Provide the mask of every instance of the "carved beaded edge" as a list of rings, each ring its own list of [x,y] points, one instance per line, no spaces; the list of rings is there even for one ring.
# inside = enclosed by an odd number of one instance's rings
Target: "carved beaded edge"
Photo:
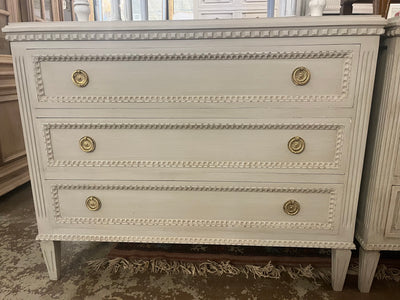
[[[340,124],[327,124],[313,123],[309,124],[301,123],[279,123],[247,124],[229,123],[225,124],[217,123],[44,123],[43,128],[44,140],[48,167],[124,167],[147,168],[272,168],[303,169],[338,169],[343,154],[344,134],[344,125]],[[328,162],[279,162],[257,161],[253,162],[241,161],[165,161],[123,160],[55,160],[51,135],[51,129],[131,129],[184,130],[259,130],[278,129],[282,130],[287,129],[312,130],[337,130],[336,146],[333,160]]]
[[[355,235],[355,237],[360,244],[360,245],[364,250],[377,251],[386,251],[384,250],[393,251],[400,250],[400,244],[397,244],[391,243],[387,241],[384,243],[368,243],[362,238],[360,234],[356,232]]]
[[[400,36],[400,28],[398,26],[395,26],[387,28],[386,33],[385,35],[389,37],[393,37]]]
[[[381,35],[386,31],[380,26],[350,26],[340,28],[329,26],[314,27],[308,26],[290,29],[286,28],[272,28],[268,29],[258,28],[234,29],[230,28],[224,29],[188,29],[182,30],[176,29],[168,31],[166,30],[147,30],[141,31],[125,30],[103,33],[105,32],[91,32],[87,31],[77,32],[52,32],[10,33],[6,33],[6,39],[11,42],[22,41],[97,41],[103,40],[108,41],[114,40],[118,41],[141,40],[187,40],[210,39],[232,39],[255,38],[275,38],[298,37],[346,36],[372,36]]]
[[[44,103],[48,102],[63,103],[251,103],[274,102],[338,102],[342,101],[348,97],[353,50],[329,50],[328,51],[282,52],[252,52],[200,53],[187,53],[169,54],[165,53],[157,54],[106,54],[102,55],[90,54],[77,54],[73,55],[63,54],[50,54],[33,56],[34,70],[38,101]],[[345,58],[343,67],[342,88],[340,95],[311,95],[307,96],[273,95],[225,95],[221,96],[203,95],[169,96],[78,96],[49,96],[45,95],[44,85],[41,68],[41,62],[96,61],[164,61],[187,60],[256,60],[279,59],[314,59],[316,58]]]
[[[88,184],[84,185],[64,184],[51,185],[51,195],[56,223],[65,224],[85,224],[108,225],[124,225],[147,226],[173,226],[196,227],[224,227],[255,228],[290,229],[327,230],[334,230],[334,223],[337,197],[337,191],[333,188],[296,188],[290,187],[286,188],[280,187],[250,187],[220,186],[199,186],[151,185],[104,185]],[[194,191],[207,192],[234,192],[247,193],[251,192],[256,193],[321,193],[330,194],[328,206],[328,218],[326,223],[320,222],[294,222],[272,221],[251,221],[229,220],[211,220],[201,219],[197,220],[189,219],[161,219],[139,218],[108,218],[86,217],[62,217],[59,196],[59,190],[96,190],[161,191],[175,191],[190,192]]]
[[[176,243],[199,244],[216,244],[239,245],[269,246],[284,247],[322,248],[347,249],[355,249],[355,245],[351,242],[323,241],[312,241],[290,240],[270,240],[248,239],[207,238],[199,237],[168,237],[146,236],[132,236],[100,235],[78,234],[63,234],[39,234],[35,239],[43,241],[88,241],[111,242],[139,242],[144,243],[148,242],[155,243]]]

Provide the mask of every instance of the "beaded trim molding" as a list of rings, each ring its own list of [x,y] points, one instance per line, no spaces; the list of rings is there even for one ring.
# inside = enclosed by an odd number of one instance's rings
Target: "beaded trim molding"
[[[6,39],[11,42],[24,41],[103,41],[156,40],[190,40],[213,39],[233,39],[258,38],[316,37],[329,36],[374,36],[383,34],[385,31],[382,27],[374,26],[352,26],[342,27],[322,26],[315,27],[308,26],[293,28],[254,28],[236,29],[232,28],[222,29],[197,29],[145,30],[141,31],[129,30],[118,30],[111,32],[73,31],[54,32],[6,33]]]
[[[244,239],[213,238],[191,237],[168,237],[146,236],[132,236],[110,235],[71,234],[61,234],[41,234],[37,235],[36,239],[42,241],[87,241],[110,242],[134,242],[147,243],[145,242],[154,243],[176,243],[199,244],[214,244],[264,246],[289,247],[320,248],[342,249],[345,250],[355,249],[355,245],[351,242],[329,241],[317,241],[295,240],[266,240]]]
[[[387,28],[386,35],[386,36],[391,37],[395,37],[400,36],[400,27],[396,26],[392,27]]]
[[[400,243],[398,244],[394,244],[389,242],[383,243],[367,243],[361,236],[361,235],[356,232],[355,235],[355,237],[360,244],[361,246],[364,250],[377,251],[386,251],[384,250],[391,251],[399,251],[400,249]]]

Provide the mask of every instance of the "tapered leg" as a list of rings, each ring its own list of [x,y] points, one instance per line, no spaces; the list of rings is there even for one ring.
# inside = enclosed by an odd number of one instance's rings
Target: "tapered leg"
[[[46,266],[49,274],[50,280],[57,280],[60,278],[61,256],[61,242],[59,241],[41,241],[40,244]]]
[[[341,291],[343,288],[344,283],[348,269],[349,264],[351,256],[351,250],[336,249],[332,249],[332,276],[331,274],[332,287],[334,291]]]
[[[371,287],[376,270],[380,255],[380,251],[371,251],[365,250],[360,247],[359,252],[359,264],[358,287],[360,292],[367,293],[369,292]]]

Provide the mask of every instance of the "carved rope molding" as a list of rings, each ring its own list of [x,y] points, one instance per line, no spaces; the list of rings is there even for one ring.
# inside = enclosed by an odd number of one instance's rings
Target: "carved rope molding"
[[[301,123],[277,123],[255,124],[245,124],[229,123],[225,124],[217,123],[43,123],[43,130],[47,159],[47,163],[48,167],[124,167],[147,168],[268,168],[311,169],[338,169],[343,154],[344,134],[344,125],[339,124]],[[157,161],[129,160],[55,160],[52,142],[51,133],[51,129],[131,129],[184,130],[265,130],[274,129],[283,130],[287,129],[308,130],[337,130],[336,147],[333,161],[327,162],[279,162],[257,161],[253,162],[241,161]]]
[[[328,50],[330,51],[282,52],[268,52],[220,53],[198,53],[162,54],[106,54],[102,55],[90,54],[83,54],[67,55],[69,54],[53,55],[48,54],[33,56],[34,70],[38,101],[43,102],[84,103],[230,103],[275,102],[340,102],[347,98],[349,90],[351,67],[353,51],[347,50]],[[87,62],[100,61],[160,61],[217,60],[257,60],[280,59],[320,59],[322,58],[344,58],[342,89],[340,95],[312,95],[308,96],[300,95],[296,96],[282,95],[225,95],[221,96],[205,95],[167,96],[85,96],[45,96],[44,85],[41,68],[41,62],[68,62],[83,61]]]
[[[211,244],[242,245],[265,246],[288,247],[319,248],[346,249],[355,249],[355,245],[351,242],[323,241],[311,241],[289,240],[269,240],[247,239],[208,238],[196,237],[167,237],[145,236],[127,236],[105,235],[70,234],[40,234],[35,238],[42,241],[50,240],[63,241],[88,241],[111,242],[130,242],[153,243],[176,243],[199,244]]]
[[[324,230],[334,230],[335,211],[337,198],[336,190],[332,188],[296,188],[290,187],[286,188],[280,187],[246,187],[224,186],[190,186],[158,185],[102,185],[90,184],[84,185],[60,184],[51,186],[51,193],[56,223],[67,224],[84,224],[107,225],[125,225],[148,226],[163,226],[206,227],[228,227],[251,228],[293,229]],[[114,218],[82,217],[63,217],[61,213],[59,194],[59,189],[70,190],[88,190],[151,191],[175,191],[190,192],[194,191],[207,192],[235,192],[246,193],[250,192],[261,193],[323,193],[330,194],[328,209],[328,220],[326,223],[318,222],[299,222],[277,221],[251,221],[229,220],[209,220],[203,219],[197,220],[189,219],[161,219],[139,218]]]
[[[130,31],[127,30],[103,33],[104,32],[48,32],[42,33],[38,32],[24,33],[6,33],[6,39],[12,42],[19,41],[100,41],[104,40],[109,41],[114,40],[118,41],[141,40],[188,40],[211,39],[232,39],[255,38],[275,38],[298,37],[346,36],[372,36],[384,34],[385,30],[381,27],[365,26],[366,27],[359,26],[340,28],[329,26],[322,26],[320,27],[304,27],[288,29],[289,28],[276,28],[264,29],[256,28],[234,29],[188,29],[182,30],[176,29],[173,31],[162,30]]]
[[[393,37],[400,36],[400,27],[390,27],[392,28],[388,28],[386,32],[386,36],[391,37]]]
[[[398,244],[391,243],[390,241],[386,241],[385,243],[367,243],[361,236],[361,235],[356,232],[355,235],[356,238],[360,244],[360,245],[364,250],[375,251],[386,251],[384,250],[391,251],[399,251],[400,249],[400,243]]]

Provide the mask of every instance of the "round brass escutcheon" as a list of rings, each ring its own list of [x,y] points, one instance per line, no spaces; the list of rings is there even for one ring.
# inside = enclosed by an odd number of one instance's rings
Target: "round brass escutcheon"
[[[310,81],[311,75],[310,71],[307,68],[303,67],[298,67],[293,71],[292,76],[292,80],[295,85],[297,85],[301,86],[305,85]]]
[[[95,149],[96,145],[94,139],[88,136],[83,136],[79,141],[79,145],[81,150],[87,153],[93,152]]]
[[[85,203],[87,208],[92,211],[98,211],[101,207],[101,203],[100,199],[94,196],[90,196],[86,199]]]
[[[305,141],[301,137],[295,136],[290,139],[288,143],[288,148],[291,152],[295,154],[299,154],[303,152],[305,148]]]
[[[296,215],[298,214],[300,210],[300,206],[299,202],[298,202],[294,200],[289,200],[284,203],[283,208],[284,212],[289,215]]]
[[[79,69],[75,71],[74,71],[72,75],[72,79],[73,83],[79,87],[83,87],[87,86],[89,82],[89,78],[87,73],[84,71]]]

